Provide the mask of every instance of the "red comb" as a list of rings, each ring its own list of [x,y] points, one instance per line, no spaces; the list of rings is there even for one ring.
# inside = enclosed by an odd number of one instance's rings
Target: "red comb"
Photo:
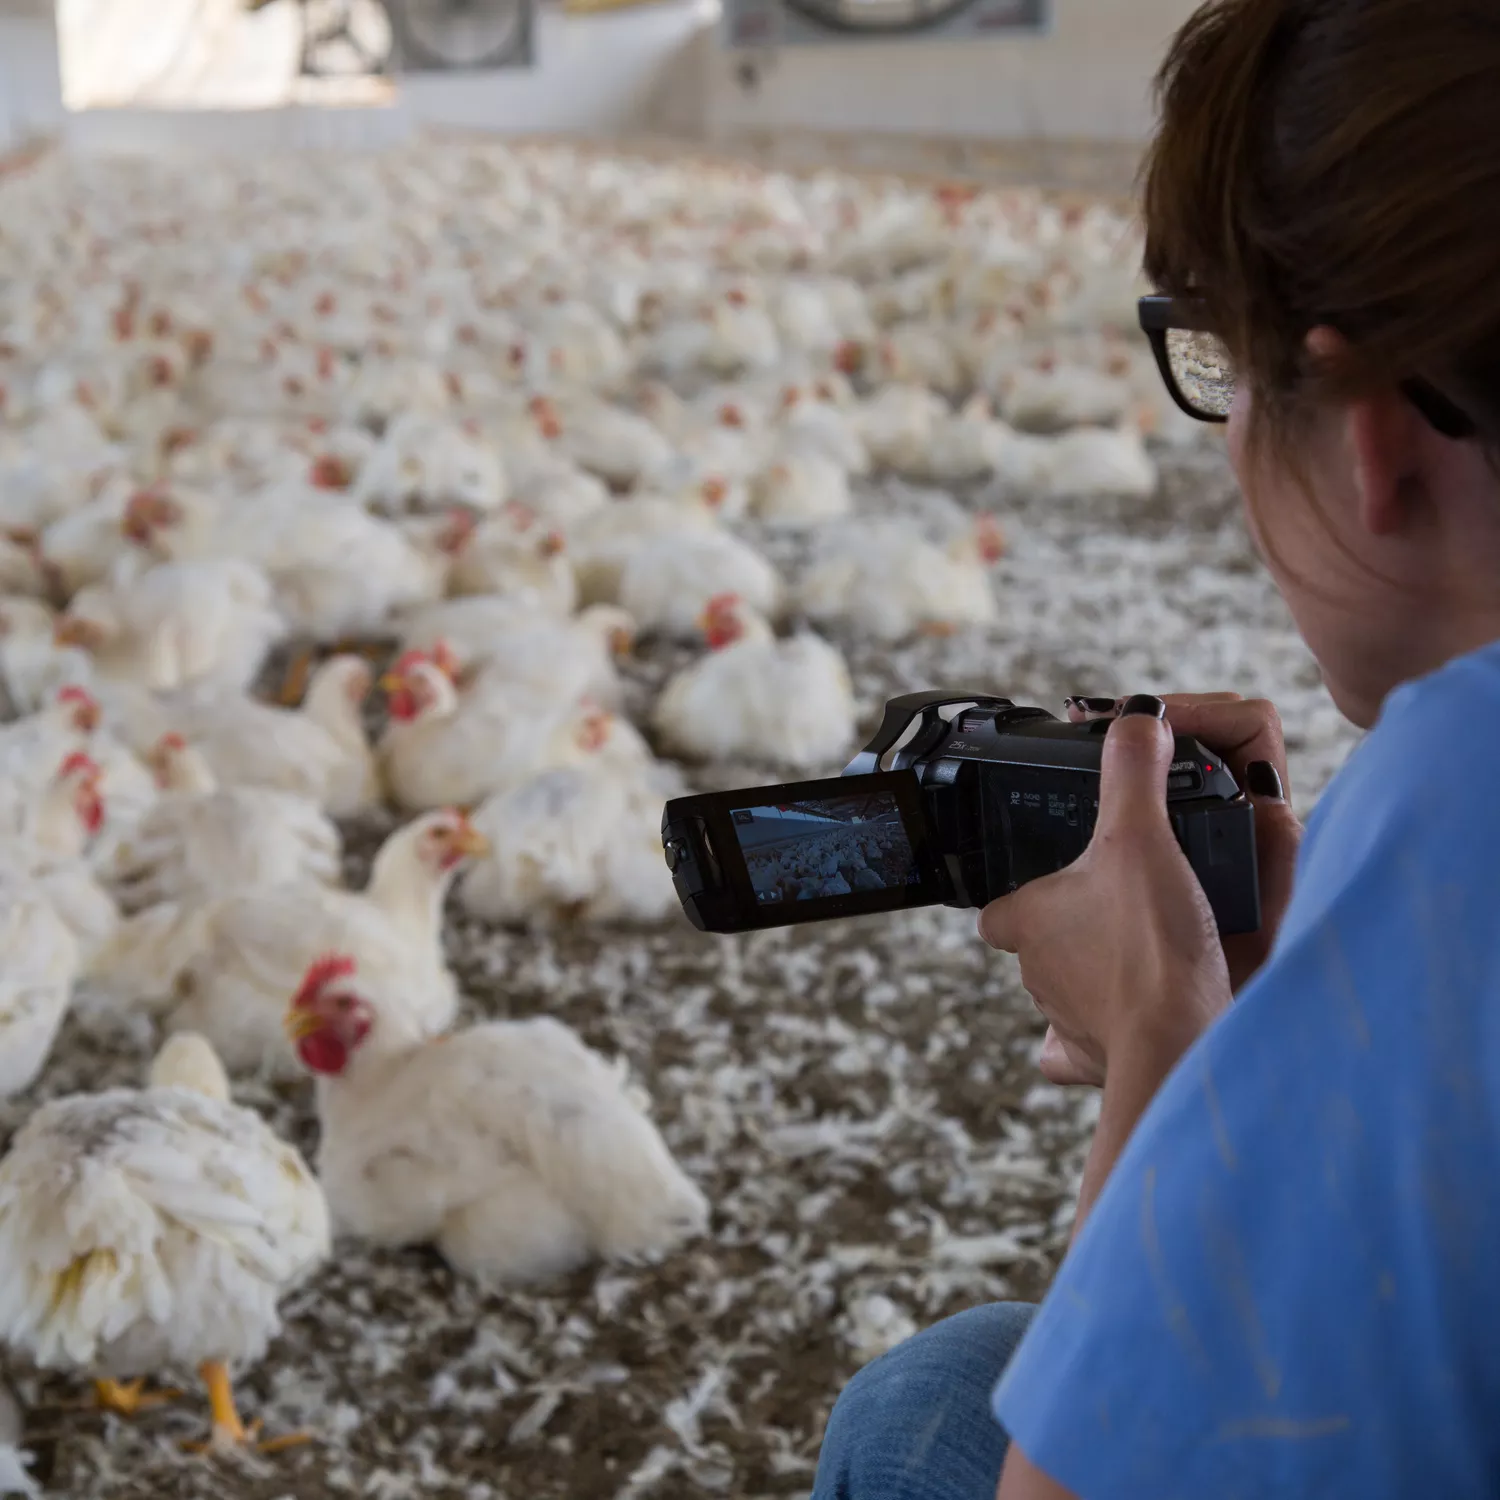
[[[92,758],[82,751],[76,751],[69,754],[60,765],[58,773],[60,778],[67,778],[79,772],[84,772],[90,775],[97,776],[101,774],[99,765]]]
[[[182,734],[175,732],[169,732],[162,735],[157,742],[157,748],[161,750],[184,751],[187,747],[187,741]]]
[[[59,691],[57,701],[61,703],[81,703],[97,707],[97,700],[83,687],[76,685],[71,685],[63,688]]]
[[[352,956],[330,952],[316,959],[306,970],[303,981],[292,1001],[293,1006],[306,1006],[333,981],[353,974],[356,969],[356,961]]]

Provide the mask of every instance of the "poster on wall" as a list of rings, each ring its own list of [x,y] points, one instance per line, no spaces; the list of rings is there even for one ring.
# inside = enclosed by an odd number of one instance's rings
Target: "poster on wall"
[[[1047,31],[1050,23],[1050,0],[725,0],[725,35],[730,47],[755,48],[864,40],[950,39]]]

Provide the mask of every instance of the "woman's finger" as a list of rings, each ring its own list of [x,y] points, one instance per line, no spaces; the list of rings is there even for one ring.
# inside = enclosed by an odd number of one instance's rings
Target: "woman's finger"
[[[1174,838],[1167,814],[1166,789],[1174,739],[1164,726],[1165,704],[1147,694],[1129,698],[1104,739],[1095,839],[1165,833],[1168,839]]]
[[[1265,762],[1273,766],[1285,790],[1288,777],[1283,731],[1279,715],[1273,704],[1261,699],[1206,701],[1199,699],[1188,703],[1167,701],[1167,717],[1175,734],[1195,737],[1224,760],[1243,787],[1250,763]]]

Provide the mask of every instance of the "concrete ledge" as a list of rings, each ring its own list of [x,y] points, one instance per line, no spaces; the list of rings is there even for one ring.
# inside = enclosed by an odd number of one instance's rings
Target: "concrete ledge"
[[[713,149],[769,167],[792,170],[834,167],[857,172],[888,173],[906,177],[959,178],[995,183],[1035,185],[1082,192],[1127,195],[1132,192],[1143,149],[1135,142],[1035,138],[1003,141],[983,139],[783,129],[733,131],[711,142]]]
[[[109,108],[84,110],[69,116],[64,134],[66,145],[86,151],[130,153],[201,152],[216,153],[380,149],[405,143],[413,133],[412,115],[399,96],[393,96],[389,103],[330,107],[294,105],[256,110]]]

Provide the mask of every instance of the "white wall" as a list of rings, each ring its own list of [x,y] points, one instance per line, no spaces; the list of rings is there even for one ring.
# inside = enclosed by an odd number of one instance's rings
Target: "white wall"
[[[56,34],[51,5],[45,0],[0,0],[0,152],[57,129],[63,118]]]
[[[757,86],[747,89],[734,75],[742,62],[761,63],[761,55],[720,51],[713,59],[708,98],[708,130],[715,137],[729,137],[741,131],[803,130],[892,133],[971,138],[1133,141],[1143,139],[1150,125],[1149,84],[1171,34],[1196,8],[1197,0],[1052,0],[1055,19],[1050,35],[954,42],[854,43],[784,49],[763,61]]]

